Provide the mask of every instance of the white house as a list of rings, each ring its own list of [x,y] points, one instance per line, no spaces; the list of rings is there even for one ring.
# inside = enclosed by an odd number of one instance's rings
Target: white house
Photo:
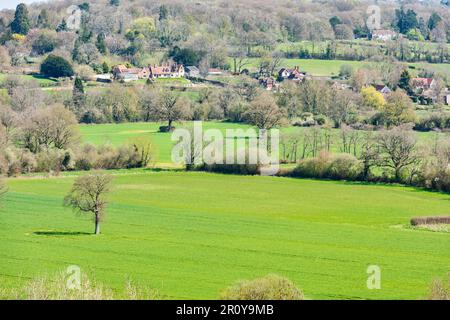
[[[397,37],[397,33],[395,31],[389,30],[374,30],[372,33],[372,40],[378,41],[377,40],[381,41],[385,41],[392,40]]]

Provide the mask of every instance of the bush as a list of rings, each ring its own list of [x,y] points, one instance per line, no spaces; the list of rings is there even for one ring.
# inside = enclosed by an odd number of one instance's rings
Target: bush
[[[450,224],[450,216],[436,216],[434,217],[419,217],[411,219],[411,225],[414,226],[426,225],[445,224]]]
[[[36,171],[39,172],[53,172],[57,174],[62,171],[73,170],[74,168],[73,155],[71,151],[62,150],[58,149],[45,149],[40,152],[36,154],[36,158],[37,162]]]
[[[423,131],[425,132],[434,130],[439,129],[439,130],[443,129],[448,128],[448,124],[450,124],[450,119],[449,117],[442,114],[439,114],[435,113],[420,119],[420,120],[415,123],[414,130],[419,131]]]
[[[321,152],[318,157],[302,160],[292,172],[292,176],[296,177],[313,178],[321,178],[339,180],[357,180],[362,174],[362,167],[361,162],[352,155],[348,154],[340,154],[332,155],[326,152]]]
[[[4,288],[0,288],[0,300],[91,300],[152,300],[160,298],[158,292],[152,289],[135,285],[129,281],[125,285],[123,293],[119,294],[98,282],[90,280],[86,274],[82,273],[81,276],[79,289],[76,288],[72,289],[67,286],[67,275],[62,272],[54,276],[44,276],[35,278],[28,282],[23,288],[8,290]]]
[[[61,77],[70,77],[74,75],[74,71],[71,65],[68,61],[61,57],[53,55],[49,55],[42,63],[40,69],[40,73],[48,77],[60,78]]]
[[[124,169],[146,167],[153,157],[153,151],[150,142],[136,140],[134,142],[116,147],[109,144],[102,145],[97,148],[95,146],[88,144],[84,145],[75,156],[74,167],[77,170],[106,169]]]
[[[10,147],[3,151],[1,159],[1,173],[10,176],[14,176],[20,174],[24,174],[36,171],[37,166],[37,162],[34,154],[27,150],[23,149],[18,149],[14,147]]]
[[[315,178],[326,178],[332,160],[332,156],[327,152],[323,152],[316,158],[311,158],[303,160],[299,163],[297,167],[293,170],[292,174],[294,177]]]
[[[208,172],[212,172],[226,174],[249,175],[256,175],[260,174],[260,166],[256,164],[215,164],[207,165],[209,164],[204,164],[194,168],[195,170]]]
[[[160,126],[159,128],[159,132],[164,133],[170,132],[176,129],[174,128],[176,127],[171,126],[173,127],[165,126]]]
[[[355,180],[361,176],[362,172],[362,167],[360,161],[352,155],[348,154],[339,154],[334,156],[330,164],[328,171],[328,178],[332,179],[343,180]]]
[[[301,290],[296,287],[295,284],[288,279],[277,275],[268,275],[266,277],[249,281],[241,281],[228,288],[221,294],[220,298],[224,300],[304,300],[304,296]]]

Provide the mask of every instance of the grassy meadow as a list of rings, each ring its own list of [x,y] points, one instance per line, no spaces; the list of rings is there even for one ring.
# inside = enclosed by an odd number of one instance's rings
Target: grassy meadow
[[[80,125],[81,138],[82,142],[97,145],[105,143],[110,143],[114,145],[119,145],[127,142],[139,137],[149,137],[152,141],[154,146],[156,162],[160,164],[167,164],[171,162],[171,153],[174,142],[171,141],[171,133],[159,133],[159,127],[166,123],[146,123],[141,122],[137,123],[108,124],[92,125]],[[219,129],[225,135],[227,129],[237,130],[242,129],[246,130],[252,128],[249,125],[233,123],[208,121],[202,123],[204,131],[210,129]],[[448,133],[439,133],[429,132],[427,133],[417,133],[420,140],[426,143],[433,143],[437,137],[447,137]],[[341,142],[340,131],[336,129],[332,129],[332,151],[339,152]],[[296,127],[287,127],[281,129],[281,134],[300,132],[307,129]],[[191,126],[188,122],[183,123],[177,123],[174,125],[178,128]],[[299,148],[302,148],[300,143]]]
[[[62,206],[62,199],[71,186],[75,174],[54,178],[22,178],[9,180],[10,191],[0,213],[0,282],[7,287],[18,286],[34,276],[56,272],[75,264],[108,286],[121,291],[127,278],[151,286],[167,299],[216,299],[221,290],[239,279],[249,279],[275,273],[287,276],[303,289],[308,298],[319,299],[416,299],[424,296],[431,280],[448,272],[450,263],[450,234],[404,228],[412,216],[446,214],[450,209],[450,196],[397,186],[373,185],[266,177],[248,177],[169,171],[133,170],[116,172],[109,210],[100,237],[92,236],[93,224],[88,217],[77,216]],[[379,265],[382,271],[382,290],[368,290],[366,269],[370,265]]]
[[[274,273],[289,277],[311,299],[415,299],[425,297],[431,280],[445,276],[450,270],[450,233],[409,228],[411,217],[448,214],[450,210],[450,195],[401,186],[250,176],[236,176],[174,170],[134,169],[113,171],[114,185],[101,236],[92,235],[94,226],[90,217],[77,215],[62,206],[63,199],[79,172],[69,172],[53,178],[36,175],[8,179],[9,191],[0,209],[0,283],[3,288],[18,288],[36,276],[56,274],[71,265],[77,265],[92,278],[120,294],[127,280],[156,289],[164,299],[217,299],[221,290],[240,279],[252,279]],[[82,141],[98,145],[107,142],[117,145],[135,137],[150,136],[158,151],[157,164],[170,163],[170,134],[157,132],[160,124],[154,123],[81,125]],[[368,290],[366,286],[368,275],[366,271],[371,264],[381,267],[381,290]],[[245,129],[249,126],[228,123],[206,122],[203,129]],[[420,139],[432,139],[432,134],[422,134]],[[299,128],[284,128],[288,132]]]

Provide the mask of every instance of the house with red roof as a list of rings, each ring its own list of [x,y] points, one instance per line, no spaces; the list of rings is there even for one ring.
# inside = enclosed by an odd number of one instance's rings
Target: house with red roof
[[[183,65],[179,64],[175,64],[165,63],[164,65],[158,66],[154,65],[149,67],[149,78],[153,79],[162,78],[181,78],[185,76],[185,69]]]

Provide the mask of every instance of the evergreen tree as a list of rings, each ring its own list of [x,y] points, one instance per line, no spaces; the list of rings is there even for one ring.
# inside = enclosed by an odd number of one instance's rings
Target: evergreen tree
[[[15,13],[14,19],[11,24],[11,29],[12,33],[22,34],[23,35],[27,35],[29,31],[30,27],[30,24],[28,16],[28,10],[25,4],[22,3],[17,6]]]
[[[442,19],[439,14],[438,14],[434,12],[430,17],[428,21],[428,27],[430,31],[431,31],[436,28],[436,27],[442,20]]]
[[[81,18],[81,24],[80,29],[78,32],[79,36],[79,40],[80,40],[84,43],[86,43],[90,41],[93,35],[91,30],[90,30],[87,21],[88,23],[88,16],[85,14],[83,14]]]
[[[96,42],[96,46],[99,52],[103,54],[106,54],[107,52],[107,47],[105,41],[105,36],[102,34],[98,34]]]
[[[82,82],[81,78],[77,77],[76,76],[74,83],[72,101],[73,101],[73,105],[77,108],[80,108],[83,104],[85,99],[83,82]]]
[[[403,8],[396,10],[396,20],[397,18],[396,26],[400,33],[404,34],[408,33],[408,31],[412,29],[419,28],[419,23],[415,11],[410,9],[405,12]]]
[[[68,31],[68,28],[67,23],[65,19],[63,19],[61,23],[60,23],[56,29],[57,32]]]
[[[110,68],[107,62],[105,62],[107,61],[103,62],[102,67],[102,72],[104,73],[108,73],[110,72]]]
[[[165,5],[161,5],[159,9],[159,21],[162,21],[167,19],[168,17],[168,10],[166,6]]]
[[[329,22],[335,32],[335,30],[336,26],[342,24],[342,22],[340,18],[336,16],[333,16],[330,20],[329,18]]]
[[[410,95],[414,92],[412,92],[411,83],[411,76],[407,69],[404,69],[400,77],[399,84],[398,82],[398,87],[404,90]]]
[[[40,73],[48,77],[53,77],[57,78],[62,77],[70,77],[74,75],[73,69],[71,65],[68,61],[61,57],[50,54],[42,63],[40,69]]]
[[[40,28],[49,28],[50,24],[49,21],[48,12],[46,9],[42,9],[40,13],[37,20],[37,26]]]

